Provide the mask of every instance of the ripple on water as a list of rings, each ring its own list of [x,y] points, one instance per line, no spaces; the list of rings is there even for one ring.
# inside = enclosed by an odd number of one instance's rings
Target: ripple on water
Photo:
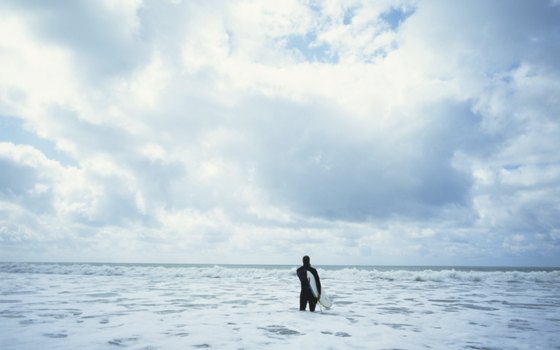
[[[459,299],[428,299],[428,301],[436,303],[456,303],[460,301]]]
[[[37,294],[37,291],[33,290],[13,290],[9,291],[4,291],[0,294],[5,296],[12,295],[28,295]]]
[[[46,337],[55,339],[66,338],[68,335],[64,333],[44,333],[43,335]]]
[[[521,319],[511,319],[508,325],[508,328],[521,331],[533,331],[537,330],[535,328],[531,327],[531,323],[527,320]]]
[[[351,337],[351,335],[345,332],[336,332],[334,335],[338,337]]]
[[[464,348],[466,349],[481,350],[499,350],[499,348],[489,347],[488,347],[481,345],[468,345]]]
[[[138,339],[138,337],[130,337],[126,338],[115,338],[107,342],[111,345],[122,347],[125,347],[130,345],[130,343],[136,342]]]
[[[163,310],[155,311],[156,314],[163,315],[179,313],[182,313],[186,311],[186,309],[167,309]]]
[[[500,309],[492,307],[478,305],[474,304],[463,303],[461,304],[457,304],[458,306],[469,309],[484,311],[496,311]]]
[[[95,293],[87,294],[88,297],[97,298],[105,298],[116,297],[120,295],[120,294],[113,292],[103,292],[99,293]]]
[[[268,325],[270,326],[263,327],[259,327],[259,329],[261,329],[273,334],[278,335],[301,335],[301,333],[295,330],[293,330],[281,325]]]
[[[378,309],[380,310],[382,314],[410,314],[413,312],[408,309],[409,308],[403,307],[379,307]]]
[[[409,324],[393,323],[383,323],[383,325],[385,325],[397,330],[401,330],[407,328],[413,327],[413,326]]]
[[[247,305],[253,303],[255,303],[255,301],[242,299],[237,299],[239,300],[232,300],[222,302],[225,304],[244,305]]]
[[[338,332],[334,333],[330,331],[321,331],[321,334],[332,335],[339,337],[351,337],[351,335],[345,332]]]
[[[24,316],[22,311],[17,311],[3,310],[1,311],[0,312],[0,317],[9,318],[23,318],[26,316]]]
[[[54,323],[54,321],[44,320],[30,319],[26,319],[19,322],[20,325],[25,326],[39,324],[43,324]]]
[[[530,309],[545,309],[550,306],[545,304],[523,303],[514,303],[506,301],[504,301],[503,304],[513,308]]]

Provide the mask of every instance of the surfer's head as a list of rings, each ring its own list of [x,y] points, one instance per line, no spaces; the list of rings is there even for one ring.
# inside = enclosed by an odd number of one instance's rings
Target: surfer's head
[[[306,265],[310,265],[310,260],[309,255],[308,257],[307,255],[303,257],[303,264]]]

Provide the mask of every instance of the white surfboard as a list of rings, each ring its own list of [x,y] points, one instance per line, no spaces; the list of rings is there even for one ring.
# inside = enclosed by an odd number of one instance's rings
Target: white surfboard
[[[319,295],[318,290],[317,284],[313,274],[308,272],[307,273],[307,278],[309,282],[310,288],[312,293],[315,298]],[[332,302],[331,301],[328,297],[324,290],[324,288],[323,287],[321,293],[319,301],[318,302],[321,306],[327,309],[328,309],[332,306]]]

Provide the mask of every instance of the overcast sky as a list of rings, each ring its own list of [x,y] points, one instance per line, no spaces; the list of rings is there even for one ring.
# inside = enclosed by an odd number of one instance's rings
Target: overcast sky
[[[112,1],[42,1],[0,0],[0,261],[70,261],[300,264],[302,254],[309,254],[314,264],[560,265],[560,1],[335,1]]]

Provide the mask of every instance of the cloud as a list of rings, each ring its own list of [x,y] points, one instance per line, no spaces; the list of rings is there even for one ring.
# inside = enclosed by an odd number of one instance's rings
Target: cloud
[[[48,4],[36,1],[24,4],[17,1],[8,1],[3,4],[9,11],[17,14],[26,21],[31,30],[38,35],[40,40],[53,46],[60,46],[70,54],[75,64],[80,66],[79,72],[85,77],[98,79],[102,76],[107,77],[124,74],[142,61],[141,57],[145,51],[141,39],[140,27],[137,12],[141,3],[140,1],[115,2],[109,1],[84,1],[68,3],[64,1],[53,1]]]
[[[140,260],[209,262],[213,256],[228,262],[290,262],[306,252],[331,263],[558,264],[559,160],[560,103],[558,26],[559,8],[552,3],[516,1],[455,3],[445,2],[332,2],[317,4],[293,1],[274,4],[263,2],[78,2],[74,4],[6,1],[0,5],[0,120],[19,120],[1,133],[0,246],[2,253],[27,250],[44,260],[77,259],[110,260]]]
[[[43,213],[49,213],[53,210],[52,205],[52,185],[55,180],[51,175],[52,170],[44,173],[42,168],[49,168],[56,171],[56,164],[48,160],[39,152],[30,147],[24,146],[17,146],[7,143],[0,143],[0,164],[2,168],[2,175],[0,175],[0,184],[2,199],[8,202],[16,203],[34,212]]]
[[[459,147],[468,147],[469,140],[457,134],[460,130],[473,129],[472,114],[463,107],[450,105],[441,110],[424,110],[413,116],[402,116],[407,119],[401,127],[391,128],[389,133],[383,134],[375,130],[366,132],[349,127],[343,119],[344,114],[334,116],[327,110],[314,112],[317,108],[309,107],[292,111],[287,108],[265,107],[261,109],[280,112],[269,112],[274,120],[285,120],[285,124],[277,123],[272,135],[265,131],[260,149],[264,149],[265,155],[274,154],[275,158],[259,160],[262,177],[279,202],[285,200],[307,214],[335,219],[365,219],[369,217],[384,217],[397,214],[405,216],[423,216],[432,209],[448,204],[464,205],[470,186],[469,176],[453,168],[451,163],[454,151]],[[316,119],[306,118],[306,114],[320,116]]]

